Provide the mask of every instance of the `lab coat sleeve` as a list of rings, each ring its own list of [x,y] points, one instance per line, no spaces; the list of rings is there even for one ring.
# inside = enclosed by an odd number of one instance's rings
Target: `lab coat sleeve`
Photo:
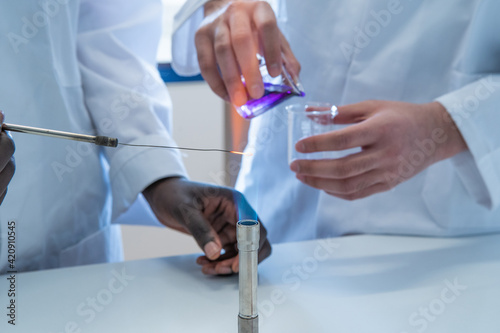
[[[173,29],[174,33],[172,37],[172,67],[177,74],[184,76],[193,76],[199,74],[200,71],[198,63],[194,37],[197,30],[204,17],[203,5],[210,0],[188,0],[175,16]]]
[[[489,75],[462,88],[440,97],[437,99],[447,110],[460,131],[468,146],[468,151],[460,154],[452,158],[460,179],[472,197],[479,203],[491,209],[497,208],[500,204],[500,132],[499,128],[500,120],[500,75]]]
[[[471,21],[465,34],[461,49],[454,62],[454,71],[450,74],[452,85],[449,93],[437,99],[447,110],[460,131],[468,146],[468,151],[452,158],[459,176],[468,192],[477,202],[490,209],[494,209],[500,206],[500,133],[499,129],[500,119],[500,33],[500,22],[496,16],[500,9],[500,1],[484,1],[476,7],[475,19]]]
[[[176,145],[171,136],[171,101],[165,86],[156,70],[156,51],[161,32],[161,21],[162,5],[160,0],[132,0],[124,2],[119,0],[81,0],[78,39],[78,56],[85,102],[88,111],[94,123],[97,134],[116,137],[123,143],[165,145],[172,146]],[[104,152],[109,164],[109,174],[113,199],[113,218],[117,217],[127,209],[141,191],[157,180],[172,176],[187,176],[180,155],[177,150],[119,146],[118,148],[104,148]]]

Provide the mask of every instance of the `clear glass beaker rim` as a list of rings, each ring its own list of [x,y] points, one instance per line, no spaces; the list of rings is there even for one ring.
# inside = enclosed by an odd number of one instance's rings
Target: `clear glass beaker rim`
[[[330,103],[322,102],[307,102],[305,103],[292,104],[285,107],[288,113],[298,114],[303,113],[308,115],[319,116],[331,114],[333,118],[338,114],[338,110],[336,106]],[[315,107],[320,108],[329,108],[326,110],[313,110],[307,111],[306,109],[310,107],[313,108]]]

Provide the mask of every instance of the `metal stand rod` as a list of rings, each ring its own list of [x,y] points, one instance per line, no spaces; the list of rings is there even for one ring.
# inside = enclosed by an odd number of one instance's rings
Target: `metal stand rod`
[[[258,221],[252,220],[242,220],[237,223],[237,236],[239,255],[239,305],[238,328],[239,333],[258,333],[258,328],[257,292],[258,278],[258,254],[260,235],[260,225]]]
[[[105,136],[96,136],[80,134],[76,133],[53,130],[34,127],[19,125],[10,124],[4,123],[1,128],[8,131],[23,133],[39,135],[50,137],[67,139],[77,141],[87,142],[101,146],[114,147],[118,147],[118,139]]]

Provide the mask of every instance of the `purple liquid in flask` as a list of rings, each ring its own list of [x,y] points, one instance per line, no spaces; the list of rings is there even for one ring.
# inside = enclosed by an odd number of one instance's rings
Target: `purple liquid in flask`
[[[245,119],[251,119],[262,114],[291,97],[296,96],[303,97],[305,94],[300,83],[293,80],[284,66],[282,66],[282,72],[279,76],[274,78],[269,75],[263,58],[258,57],[260,62],[260,69],[264,84],[264,95],[258,99],[249,99],[246,104],[236,108],[237,112]],[[242,80],[244,82],[243,77]]]

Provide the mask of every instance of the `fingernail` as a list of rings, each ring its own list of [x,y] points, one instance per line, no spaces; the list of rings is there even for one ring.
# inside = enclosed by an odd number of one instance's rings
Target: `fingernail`
[[[275,77],[281,74],[281,66],[277,63],[273,63],[269,68],[269,74],[273,77]]]
[[[303,142],[299,142],[297,143],[295,149],[296,147],[297,152],[306,152],[306,147],[304,143]]]
[[[204,251],[206,255],[209,259],[216,259],[220,254],[220,249],[215,242],[210,242],[206,244],[204,248]]]
[[[225,267],[221,267],[217,269],[218,273],[218,274],[222,275],[226,275],[231,274],[233,273],[232,269],[229,267],[223,266]]]
[[[300,170],[300,169],[299,165],[297,161],[293,161],[291,165],[290,164],[290,169],[294,172],[298,173]]]
[[[254,98],[259,98],[263,95],[264,91],[264,90],[261,84],[256,84],[251,87],[251,93]]]

